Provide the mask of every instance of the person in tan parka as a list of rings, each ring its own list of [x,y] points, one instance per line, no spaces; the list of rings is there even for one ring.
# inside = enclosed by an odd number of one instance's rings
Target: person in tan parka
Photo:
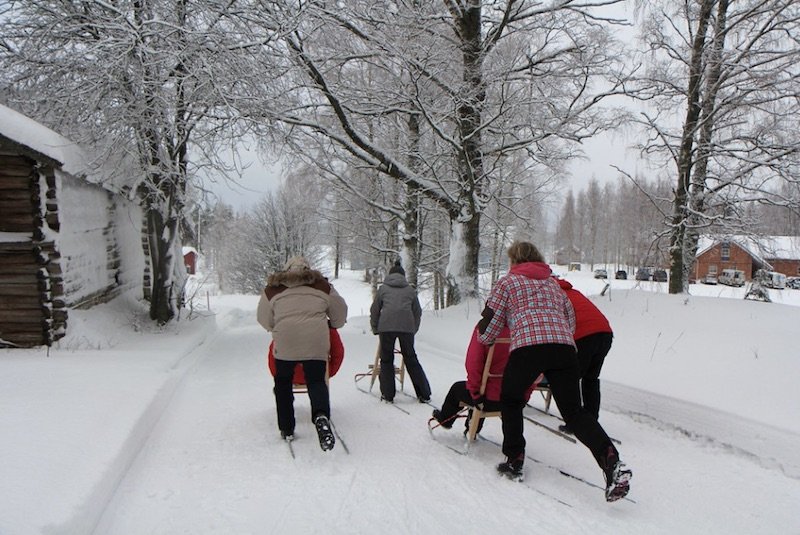
[[[257,308],[257,321],[273,335],[276,371],[274,391],[276,402],[278,425],[282,437],[287,440],[293,440],[295,424],[293,403],[292,380],[297,363],[303,365],[311,406],[311,415],[319,436],[321,446],[323,450],[333,449],[335,441],[330,425],[330,404],[325,372],[330,347],[329,328],[340,328],[346,323],[347,306],[344,300],[319,271],[311,269],[307,260],[302,257],[292,257],[286,264],[283,271],[277,272],[269,276]]]

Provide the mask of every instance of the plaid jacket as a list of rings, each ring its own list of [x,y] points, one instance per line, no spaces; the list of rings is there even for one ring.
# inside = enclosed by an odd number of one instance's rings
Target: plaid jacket
[[[511,331],[511,340],[510,351],[523,347],[542,344],[554,343],[575,346],[573,335],[576,326],[574,310],[565,293],[551,276],[551,270],[547,264],[530,262],[513,266],[509,273],[498,281],[492,291],[486,305],[493,315],[480,337],[481,343],[490,344],[496,339],[504,326],[508,325]]]

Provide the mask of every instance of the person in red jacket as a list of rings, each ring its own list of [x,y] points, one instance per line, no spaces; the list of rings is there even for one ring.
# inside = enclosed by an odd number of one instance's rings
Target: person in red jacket
[[[574,335],[580,372],[583,407],[598,420],[601,396],[599,376],[605,359],[610,350],[613,339],[613,332],[607,319],[594,303],[579,291],[573,288],[572,284],[562,279],[556,279],[561,287],[565,292],[575,312],[576,324]],[[561,425],[560,430],[570,432],[568,425]]]
[[[522,480],[526,446],[523,423],[524,393],[542,372],[548,377],[553,397],[565,421],[574,432],[577,439],[589,449],[606,478],[605,498],[610,502],[624,498],[629,491],[632,472],[620,458],[620,453],[600,424],[582,405],[580,397],[580,376],[574,338],[576,324],[574,308],[559,284],[551,277],[552,271],[535,245],[529,242],[517,241],[508,248],[510,271],[496,282],[486,302],[479,325],[479,340],[486,345],[494,343],[504,326],[511,330],[511,344],[508,362],[504,371],[501,395],[501,405],[503,436],[502,450],[507,459],[496,466],[499,473],[514,480]]]
[[[432,416],[442,427],[450,429],[460,409],[460,402],[473,406],[483,405],[482,410],[492,412],[501,410],[500,402],[502,377],[509,355],[509,343],[495,343],[490,372],[483,396],[479,393],[485,366],[491,346],[482,344],[478,338],[479,334],[477,326],[472,333],[471,339],[466,353],[465,366],[467,373],[467,381],[458,381],[453,384],[447,394],[440,410],[434,410]],[[538,380],[526,391],[526,399],[529,399],[538,383]],[[499,338],[510,338],[510,330],[506,327],[500,333]],[[483,420],[480,421],[478,432],[482,428]],[[468,431],[469,425],[468,417],[465,426]]]

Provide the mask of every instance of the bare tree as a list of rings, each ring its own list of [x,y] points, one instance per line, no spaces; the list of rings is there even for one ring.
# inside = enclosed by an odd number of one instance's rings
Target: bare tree
[[[322,233],[318,209],[320,201],[324,195],[312,176],[297,173],[288,175],[286,183],[276,190],[263,196],[255,206],[237,219],[231,234],[227,236],[229,255],[220,262],[231,289],[244,293],[259,293],[263,288],[268,274],[282,269],[288,259],[297,255],[305,256],[313,266],[320,266],[325,253],[320,237]]]
[[[439,2],[360,2],[349,0],[332,5],[326,2],[260,4],[261,9],[285,14],[281,28],[292,28],[264,54],[286,104],[280,110],[258,103],[250,115],[254,118],[265,117],[285,125],[285,134],[301,152],[318,151],[349,166],[369,168],[406,186],[407,216],[416,212],[417,198],[425,198],[445,212],[450,222],[448,282],[452,302],[477,294],[482,213],[496,192],[495,176],[511,155],[522,154],[527,162],[521,169],[530,177],[543,168],[554,169],[575,154],[575,148],[565,143],[581,140],[615,124],[615,115],[598,107],[604,96],[620,90],[620,56],[608,29],[609,20],[597,15],[599,8],[619,1],[541,3],[510,0],[443,0]],[[238,31],[247,32],[261,12],[250,13]],[[404,217],[404,237],[417,236],[410,217]],[[276,20],[271,17],[258,31]]]

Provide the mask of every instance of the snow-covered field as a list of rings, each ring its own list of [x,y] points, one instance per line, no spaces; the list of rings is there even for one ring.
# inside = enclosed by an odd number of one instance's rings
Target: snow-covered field
[[[445,448],[463,446],[459,425],[432,440],[425,424],[432,408],[400,395],[396,401],[409,415],[356,389],[352,377],[373,362],[377,339],[368,330],[369,289],[350,271],[334,283],[351,308],[348,324],[340,331],[347,351],[343,367],[331,382],[333,419],[343,439],[332,452],[321,452],[308,416],[308,399],[297,397],[296,460],[279,437],[265,355],[270,336],[255,323],[256,296],[206,296],[201,288],[193,315],[159,332],[123,299],[86,311],[71,311],[68,337],[48,353],[44,350],[0,350],[0,535],[47,534],[266,534],[436,533],[747,534],[800,533],[800,390],[795,386],[800,370],[796,340],[800,318],[800,290],[770,291],[774,304],[742,300],[745,289],[692,285],[691,296],[669,296],[663,283],[609,280],[610,290],[600,297],[605,281],[592,279],[590,273],[560,271],[604,309],[615,330],[615,343],[604,367],[602,424],[621,444],[622,457],[634,472],[630,500],[607,505],[601,490],[560,474],[558,468],[598,486],[604,478],[587,451],[531,424],[526,429],[529,456],[523,485],[498,478],[493,465],[501,460],[499,420],[490,420],[467,456]],[[463,358],[469,333],[479,316],[480,303],[471,302],[441,312],[426,310],[416,345],[439,405],[451,383],[464,377]]]

